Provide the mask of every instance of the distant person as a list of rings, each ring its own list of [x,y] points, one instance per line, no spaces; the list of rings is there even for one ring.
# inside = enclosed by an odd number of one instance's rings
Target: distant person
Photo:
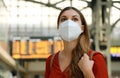
[[[108,74],[106,66],[106,63],[103,55],[99,52],[94,51],[90,49],[90,40],[88,27],[85,19],[82,13],[77,9],[73,7],[65,7],[60,13],[58,17],[58,20],[57,25],[58,31],[60,35],[63,40],[64,45],[64,49],[63,50],[56,53],[57,54],[52,55],[47,58],[46,63],[45,78],[108,78]]]

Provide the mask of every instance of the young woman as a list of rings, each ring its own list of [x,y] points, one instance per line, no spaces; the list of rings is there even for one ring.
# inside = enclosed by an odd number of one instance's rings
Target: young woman
[[[58,20],[57,25],[58,31],[60,35],[63,40],[64,45],[64,49],[63,50],[58,52],[55,54],[48,57],[46,61],[46,65],[45,78],[108,78],[107,68],[106,67],[106,63],[104,57],[101,53],[93,51],[94,50],[90,50],[90,44],[89,33],[87,25],[84,17],[80,11],[73,7],[65,7],[60,13],[58,17]],[[91,54],[93,54],[93,52],[95,53],[94,54],[91,60],[90,59]]]

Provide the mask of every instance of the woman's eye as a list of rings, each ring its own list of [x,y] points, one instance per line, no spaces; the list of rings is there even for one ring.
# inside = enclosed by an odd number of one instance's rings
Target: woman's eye
[[[76,18],[71,19],[74,21],[78,21],[78,19]]]
[[[66,18],[63,18],[59,21],[63,22],[67,20]]]

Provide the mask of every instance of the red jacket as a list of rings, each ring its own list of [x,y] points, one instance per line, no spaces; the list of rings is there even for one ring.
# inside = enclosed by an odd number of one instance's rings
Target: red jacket
[[[52,56],[49,56],[46,61],[46,65],[45,78],[70,78],[69,75],[69,70],[68,72],[67,68],[62,72],[61,72],[58,60],[58,56],[59,52],[55,54],[52,65],[52,70],[50,70],[50,61]],[[106,63],[104,57],[101,53],[97,52],[96,52],[92,58],[92,60],[94,60],[93,72],[95,76],[95,78],[108,78],[108,74],[106,66]],[[90,55],[92,51],[91,49],[88,53],[88,55]]]

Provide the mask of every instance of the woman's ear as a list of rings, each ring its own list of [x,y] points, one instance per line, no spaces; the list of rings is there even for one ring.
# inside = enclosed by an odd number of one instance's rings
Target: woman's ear
[[[81,28],[84,33],[84,25],[82,25]]]

